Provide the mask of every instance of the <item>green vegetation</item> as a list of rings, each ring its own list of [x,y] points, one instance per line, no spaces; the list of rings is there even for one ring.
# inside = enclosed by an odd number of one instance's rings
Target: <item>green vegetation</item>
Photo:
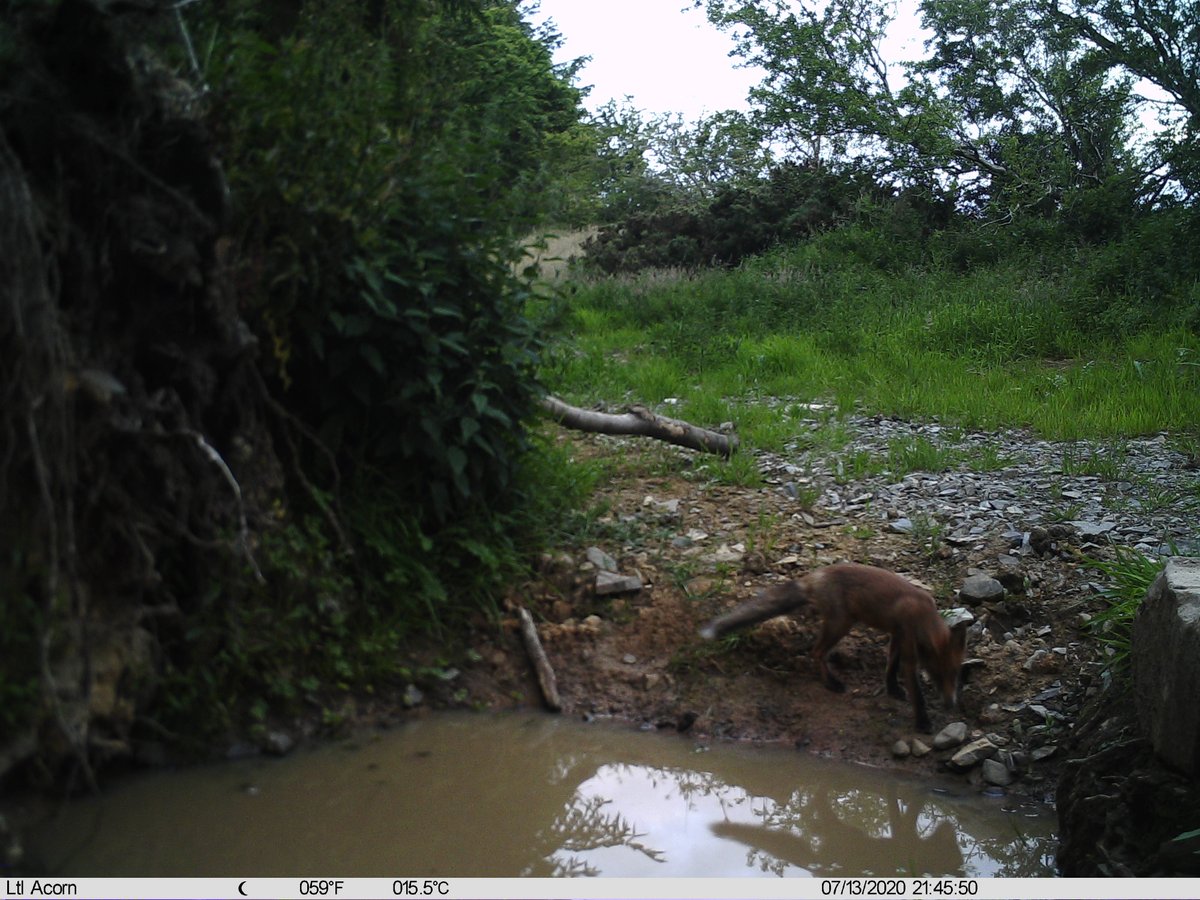
[[[127,11],[57,3],[15,4],[0,26],[0,233],[15,263],[0,272],[0,407],[0,512],[9,553],[0,576],[0,730],[33,733],[61,708],[48,677],[89,609],[134,623],[154,609],[154,654],[126,723],[106,722],[118,744],[141,726],[188,741],[312,706],[336,724],[345,695],[440,677],[443,661],[417,665],[404,656],[411,641],[439,641],[448,655],[470,623],[486,622],[540,549],[610,529],[587,504],[597,479],[630,463],[580,464],[533,424],[544,388],[585,403],[637,401],[704,425],[735,421],[746,451],[814,447],[838,456],[838,478],[1011,464],[996,450],[954,454],[924,440],[896,441],[883,454],[848,453],[844,413],[861,409],[978,430],[1018,426],[1077,443],[1063,470],[1123,479],[1122,437],[1165,430],[1193,457],[1200,442],[1199,90],[1181,9],[1130,18],[1121,2],[922,3],[930,53],[892,80],[879,48],[892,8],[881,0],[804,3],[697,1],[767,73],[748,113],[719,112],[694,124],[613,104],[585,113],[575,63],[553,63],[560,37],[516,0],[315,0],[286,4],[188,4],[161,27],[115,28]],[[554,286],[534,282],[520,237],[558,225],[593,226],[584,267]],[[697,461],[686,476],[748,488],[762,483],[753,452]],[[1137,142],[1136,76],[1166,91],[1163,130]],[[934,550],[942,526],[920,521],[914,538]],[[677,472],[678,456],[664,452],[635,464]],[[1162,493],[1149,502],[1160,507],[1198,499]]]
[[[944,261],[939,250],[957,238],[943,232],[919,248],[906,269],[870,251],[885,244],[884,235],[865,226],[848,226],[799,245],[766,254],[735,269],[585,280],[560,320],[570,339],[549,362],[546,378],[561,391],[579,399],[626,397],[652,405],[677,397],[686,416],[708,424],[749,414],[754,426],[741,432],[752,446],[774,447],[788,437],[781,412],[764,421],[760,401],[765,397],[830,399],[844,412],[860,407],[883,414],[935,418],[973,430],[1025,425],[1050,438],[1081,440],[1168,431],[1190,432],[1200,420],[1200,378],[1195,367],[1181,364],[1200,350],[1200,342],[1186,323],[1196,310],[1188,292],[1139,297],[1128,283],[1096,295],[1096,271],[1118,251],[1074,246],[1069,266],[1017,244],[995,261],[961,269]],[[950,460],[908,459],[932,448],[896,447],[890,462],[900,468],[943,468]],[[1134,238],[1123,251],[1135,256],[1142,245]]]
[[[1163,561],[1146,557],[1134,550],[1115,547],[1112,560],[1088,559],[1088,563],[1107,576],[1111,584],[1102,594],[1110,606],[1090,621],[1090,629],[1108,648],[1108,669],[1119,677],[1127,677],[1135,614],[1150,587],[1164,568]]]
[[[513,498],[505,510],[478,511],[426,532],[403,497],[368,481],[347,491],[344,505],[357,553],[352,555],[330,536],[329,522],[315,514],[266,532],[257,555],[266,579],[247,593],[231,593],[216,580],[208,583],[186,634],[174,645],[163,676],[162,704],[153,717],[160,729],[202,752],[205,741],[247,724],[260,725],[268,715],[320,708],[335,716],[347,691],[371,694],[403,682],[437,683],[443,667],[413,664],[406,650],[413,638],[434,639],[452,658],[466,616],[479,611],[495,613],[498,587],[524,578],[537,551],[587,529],[582,519],[601,472],[599,467],[573,463],[564,450],[539,436],[518,470]]]

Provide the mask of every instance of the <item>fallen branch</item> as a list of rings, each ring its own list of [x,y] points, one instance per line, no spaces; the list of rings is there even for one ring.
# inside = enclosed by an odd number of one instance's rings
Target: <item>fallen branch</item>
[[[552,711],[557,712],[561,710],[561,702],[558,694],[555,674],[547,658],[531,616],[527,609],[521,607],[517,609],[520,622],[521,632],[527,652],[535,668],[545,704]]]
[[[713,453],[729,458],[739,445],[736,435],[720,433],[700,428],[687,422],[658,415],[642,407],[633,407],[625,414],[608,414],[574,407],[553,396],[547,396],[542,399],[542,405],[558,423],[566,427],[593,433],[646,436],[691,449]]]

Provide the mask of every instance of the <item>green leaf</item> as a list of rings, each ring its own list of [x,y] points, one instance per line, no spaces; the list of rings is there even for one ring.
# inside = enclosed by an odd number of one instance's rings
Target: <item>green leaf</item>
[[[364,343],[359,345],[360,353],[366,360],[369,366],[379,375],[384,375],[386,369],[383,357],[377,348],[371,344]]]
[[[480,432],[480,425],[477,419],[470,417],[464,417],[460,419],[460,426],[463,444],[470,442],[473,437]]]

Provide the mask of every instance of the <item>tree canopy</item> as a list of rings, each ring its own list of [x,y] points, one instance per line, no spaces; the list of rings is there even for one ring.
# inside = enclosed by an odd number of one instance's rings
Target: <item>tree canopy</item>
[[[1067,210],[1085,203],[1080,192],[1101,191],[1109,208],[1165,200],[1189,202],[1195,195],[1197,99],[1200,95],[1196,2],[1008,0],[921,0],[920,21],[929,34],[924,57],[904,62],[887,58],[882,45],[895,16],[894,4],[881,0],[796,0],[695,0],[713,23],[735,35],[739,56],[766,69],[764,82],[752,91],[756,123],[797,158],[823,164],[848,158],[871,158],[880,174],[904,184],[949,186],[962,191],[963,199],[1004,218],[1029,210]],[[1134,88],[1140,78],[1160,88],[1170,100],[1159,104],[1165,126],[1146,140],[1143,126],[1146,104]]]

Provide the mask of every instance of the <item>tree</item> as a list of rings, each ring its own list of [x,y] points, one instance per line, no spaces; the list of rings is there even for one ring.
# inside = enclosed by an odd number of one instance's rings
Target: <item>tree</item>
[[[1050,19],[1035,0],[923,0],[922,23],[933,32],[928,59],[898,65],[886,59],[880,48],[895,13],[887,0],[830,0],[826,3],[720,0],[698,0],[716,25],[734,31],[740,55],[768,71],[763,83],[751,93],[757,105],[757,121],[789,146],[794,157],[820,166],[836,159],[869,159],[880,176],[904,185],[934,187],[952,178],[982,207],[989,205],[1008,217],[1023,209],[1058,210],[1070,191],[1107,184],[1125,170],[1129,85],[1098,60],[1096,53]]]
[[[734,34],[738,53],[749,63],[764,68],[767,73],[762,84],[750,92],[759,112],[757,119],[775,138],[783,140],[800,163],[819,165],[888,143],[903,112],[899,98],[893,93],[891,68],[878,49],[892,17],[888,6],[878,0],[833,0],[824,4],[695,0],[695,7],[705,7],[710,21]]]
[[[649,149],[655,164],[685,195],[696,200],[709,201],[715,198],[720,190],[733,186],[748,186],[762,179],[771,165],[771,153],[765,144],[762,131],[744,113],[728,109],[686,124],[679,115],[661,120]]]
[[[1148,81],[1166,93],[1171,101],[1160,104],[1160,122],[1164,127],[1155,140],[1162,166],[1154,180],[1160,190],[1165,189],[1169,179],[1174,178],[1189,199],[1200,192],[1200,2],[1191,0],[1050,0],[1049,13],[1056,22],[1092,45],[1108,65]]]
[[[926,91],[941,90],[955,102],[960,117],[954,131],[964,157],[979,157],[991,179],[986,196],[995,212],[1011,218],[1021,208],[1051,213],[1059,208],[1069,192],[1098,188],[1122,176],[1128,165],[1127,141],[1131,108],[1129,79],[1113,74],[1097,55],[1027,0],[923,0],[922,23],[933,32],[929,57],[911,66],[912,76],[926,80]]]

